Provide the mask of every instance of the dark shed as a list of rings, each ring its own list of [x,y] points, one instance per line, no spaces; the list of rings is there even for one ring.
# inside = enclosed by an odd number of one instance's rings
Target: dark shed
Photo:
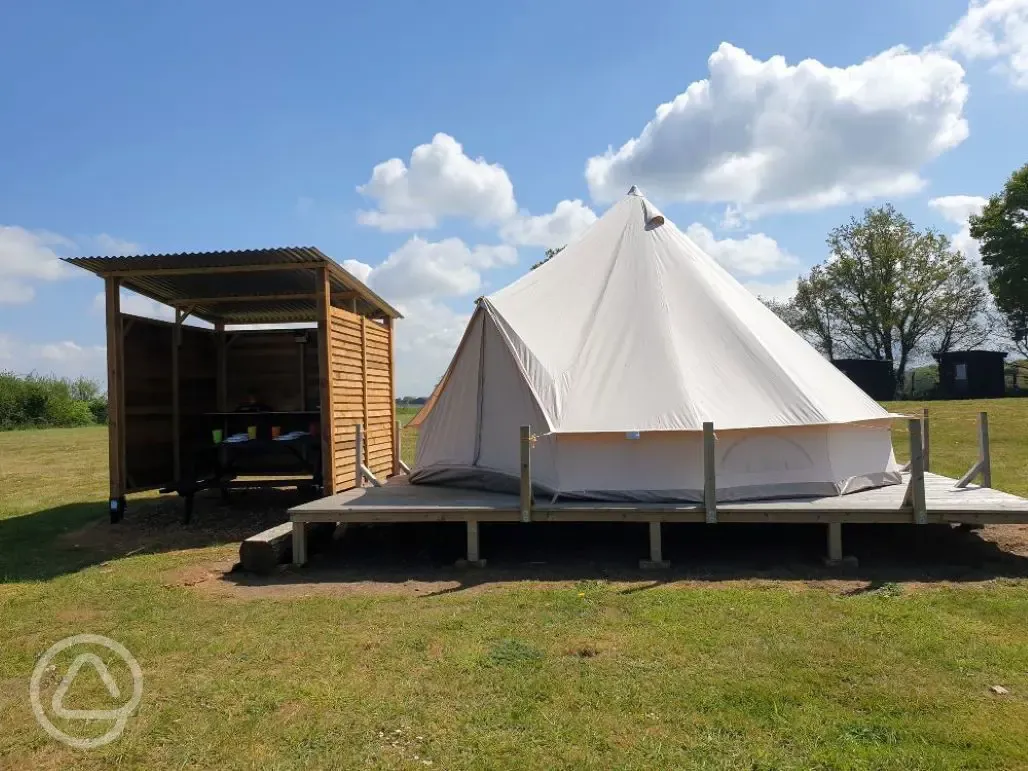
[[[880,401],[893,399],[895,392],[895,381],[891,362],[887,361],[856,359],[835,359],[832,363],[873,399]]]
[[[1005,375],[1004,362],[1007,352],[978,350],[948,352],[934,355],[939,365],[939,393],[944,398],[992,398],[1005,396]]]

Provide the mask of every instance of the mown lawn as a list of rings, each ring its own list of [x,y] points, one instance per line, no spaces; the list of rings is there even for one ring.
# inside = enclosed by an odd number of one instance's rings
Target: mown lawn
[[[502,581],[491,566],[454,590],[415,593],[403,590],[325,592],[318,584],[294,584],[289,592],[208,591],[181,576],[231,559],[237,544],[203,516],[184,533],[174,517],[146,516],[146,504],[136,504],[123,525],[140,543],[104,547],[106,452],[102,429],[0,433],[0,768],[286,768],[899,769],[1026,768],[1028,761],[1028,583],[1021,575],[933,586],[836,580],[817,566],[806,581],[680,580],[665,584],[641,574],[631,580],[608,580],[604,571],[561,582]],[[80,752],[56,743],[37,726],[28,705],[28,679],[38,656],[57,640],[83,631],[111,636],[131,649],[144,671],[144,698],[121,739],[101,749]],[[932,405],[933,471],[959,475],[974,460],[976,409],[991,412],[995,486],[1028,495],[1028,399]],[[80,678],[69,693],[70,707],[103,704],[100,681]],[[999,697],[988,690],[999,683],[1010,691]],[[46,680],[49,695],[60,677],[57,672]],[[896,412],[920,405],[888,405]]]

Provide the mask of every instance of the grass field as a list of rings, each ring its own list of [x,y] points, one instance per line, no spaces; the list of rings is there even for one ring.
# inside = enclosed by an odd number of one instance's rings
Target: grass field
[[[384,573],[333,572],[325,562],[258,583],[227,576],[241,536],[280,514],[277,498],[239,511],[199,505],[195,524],[182,528],[174,502],[137,501],[117,529],[105,523],[106,447],[102,428],[0,433],[0,768],[137,768],[638,769],[941,769],[1028,768],[1028,551],[1002,554],[976,533],[953,536],[930,527],[919,530],[920,551],[905,580],[883,580],[870,537],[868,568],[838,575],[819,565],[824,536],[818,532],[785,569],[774,565],[781,538],[760,543],[762,566],[739,565],[711,576],[709,554],[700,567],[679,564],[665,580],[634,572],[638,551],[613,545],[613,564],[585,563],[564,575],[522,562],[467,572],[425,563],[398,530],[383,530],[376,559],[394,566]],[[84,632],[110,635],[134,653],[144,673],[144,696],[120,740],[85,752],[57,744],[37,726],[28,703],[28,679],[38,657],[57,639]],[[1028,495],[1028,399],[932,404],[932,470],[958,476],[974,461],[976,410],[990,411],[995,487]],[[98,679],[77,679],[66,704],[96,708],[107,695]],[[944,541],[964,562],[954,571],[931,556]],[[343,563],[361,541],[348,533],[331,559]],[[58,685],[60,667],[43,679],[47,699]],[[906,540],[913,527],[873,532]],[[989,528],[984,537],[1002,540],[1004,528]],[[405,454],[413,451],[414,430],[407,428]],[[920,404],[892,404],[893,411],[920,409]],[[905,455],[905,436],[897,429],[896,444]]]

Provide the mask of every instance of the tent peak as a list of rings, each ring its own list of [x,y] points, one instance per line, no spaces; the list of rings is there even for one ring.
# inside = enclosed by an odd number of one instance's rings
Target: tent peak
[[[643,197],[643,193],[636,185],[632,185],[628,191],[626,195],[631,196]]]

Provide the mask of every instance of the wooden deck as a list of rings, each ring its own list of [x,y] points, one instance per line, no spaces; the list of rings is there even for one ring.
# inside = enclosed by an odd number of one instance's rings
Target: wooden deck
[[[405,477],[395,477],[382,487],[355,489],[298,506],[290,511],[293,527],[294,563],[306,562],[304,524],[314,522],[364,523],[431,522],[459,521],[468,524],[468,560],[480,563],[478,548],[478,522],[522,522],[519,496],[451,488],[408,484]],[[840,496],[720,503],[715,504],[717,523],[827,523],[829,556],[833,560],[841,559],[841,523],[915,523],[914,507],[904,502],[910,475],[904,475],[904,483]],[[530,508],[531,522],[617,521],[650,523],[651,558],[644,565],[664,566],[660,553],[660,523],[706,522],[707,512],[704,503],[635,504],[619,502],[534,502]],[[977,485],[957,488],[955,479],[931,473],[924,473],[926,523],[1028,523],[1028,499]]]

